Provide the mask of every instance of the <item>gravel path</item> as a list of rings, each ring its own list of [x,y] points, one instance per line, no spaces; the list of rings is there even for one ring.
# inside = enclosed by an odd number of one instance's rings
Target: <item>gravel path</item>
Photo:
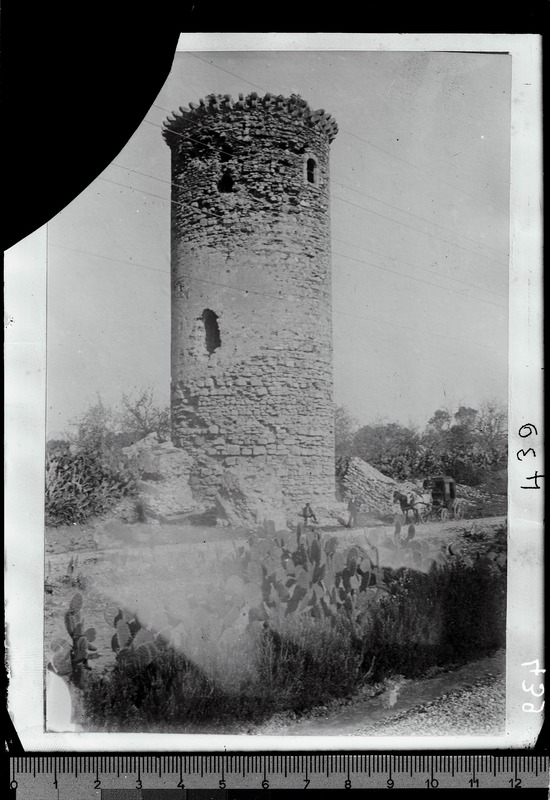
[[[363,691],[345,700],[314,708],[298,716],[292,712],[279,714],[259,725],[239,732],[258,735],[301,736],[447,736],[496,736],[504,733],[506,707],[505,689],[506,661],[504,649],[493,654],[448,671],[442,670],[429,677],[411,679],[395,676],[382,683],[365,687]]]
[[[503,735],[506,705],[505,675],[485,677],[460,690],[444,694],[433,701],[413,708],[385,723],[362,727],[351,735],[381,735],[418,736]]]

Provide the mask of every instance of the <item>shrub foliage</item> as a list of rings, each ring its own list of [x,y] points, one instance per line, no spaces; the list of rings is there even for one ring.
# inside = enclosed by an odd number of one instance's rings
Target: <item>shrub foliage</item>
[[[167,410],[158,409],[154,404],[151,390],[145,390],[135,400],[123,395],[124,411],[122,415],[116,413],[100,399],[73,423],[73,432],[67,439],[48,442],[46,457],[45,490],[45,504],[46,524],[55,525],[79,523],[95,515],[105,512],[123,497],[135,493],[138,472],[131,459],[124,454],[124,446],[152,432],[156,432],[162,441],[166,438],[170,415]]]
[[[67,448],[65,451],[46,454],[45,506],[46,524],[57,525],[82,522],[92,516],[104,512],[125,495],[132,494],[135,490],[137,475],[130,462],[122,453],[85,449],[74,452]]]
[[[187,622],[181,621],[159,631],[145,631],[134,614],[117,609],[107,611],[115,631],[112,643],[118,659],[109,673],[88,676],[84,692],[84,705],[92,730],[194,730],[230,721],[258,721],[278,711],[299,711],[346,696],[370,680],[381,680],[396,673],[415,678],[430,668],[462,663],[494,651],[505,643],[506,564],[486,556],[473,563],[453,562],[413,547],[411,538],[398,542],[414,567],[380,568],[376,546],[367,553],[356,547],[340,550],[334,537],[324,540],[310,532],[278,533],[269,528],[253,534],[247,546],[239,547],[223,564],[223,580],[212,588],[207,601],[197,603]]]
[[[342,406],[335,408],[336,457],[358,456],[397,481],[414,480],[430,475],[445,474],[453,476],[457,482],[474,486],[487,482],[494,473],[507,468],[507,413],[505,408],[495,401],[487,401],[478,410],[461,405],[453,415],[446,409],[437,409],[422,431],[391,422],[377,422],[354,429],[354,421]]]

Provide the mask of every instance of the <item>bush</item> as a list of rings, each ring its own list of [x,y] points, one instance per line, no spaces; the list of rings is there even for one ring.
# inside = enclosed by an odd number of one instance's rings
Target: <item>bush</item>
[[[46,524],[53,525],[79,523],[94,515],[104,513],[123,497],[135,493],[139,475],[135,465],[122,451],[125,446],[153,432],[157,433],[160,441],[169,440],[170,420],[169,409],[158,408],[154,402],[152,389],[145,389],[135,399],[122,394],[124,411],[121,415],[102,401],[101,397],[78,418],[72,422],[73,433],[65,440],[49,440],[46,449],[46,473],[45,502]]]
[[[378,421],[355,430],[356,423],[344,407],[336,407],[335,412],[336,456],[358,456],[396,481],[417,480],[430,475],[447,474],[455,478],[457,482],[475,486],[483,482],[486,476],[507,468],[507,409],[494,399],[482,404],[479,410],[460,405],[455,415],[445,408],[436,410],[423,431],[391,422]]]
[[[315,624],[311,620],[303,624],[290,624],[281,636],[273,636],[271,632],[250,629],[209,662],[208,671],[189,660],[186,655],[170,647],[159,653],[152,662],[144,666],[134,661],[117,663],[110,673],[103,676],[89,675],[83,696],[83,707],[90,724],[88,729],[130,731],[200,730],[201,725],[229,722],[258,722],[278,712],[292,710],[299,711],[351,692],[356,682],[360,659],[349,640],[349,632],[333,630],[332,626]]]
[[[404,569],[394,572],[388,579],[389,594],[374,608],[365,628],[365,659],[375,659],[373,679],[380,680],[393,673],[412,678],[420,676],[431,668],[463,663],[487,655],[504,646],[506,637],[506,570],[483,558],[470,565],[461,562],[433,567],[428,574]]]
[[[135,493],[137,474],[130,461],[123,454],[110,451],[85,449],[74,452],[68,449],[52,454],[46,453],[45,510],[46,524],[55,526],[65,524],[82,522],[90,517],[105,512],[122,497]]]
[[[494,651],[505,643],[506,569],[485,556],[472,564],[438,562],[415,550],[421,569],[377,567],[378,558],[365,556],[355,547],[338,552],[335,536],[323,542],[313,533],[287,534],[263,531],[253,534],[249,546],[237,548],[233,557],[224,559],[220,580],[213,585],[207,601],[198,604],[190,617],[192,625],[181,623],[155,637],[156,647],[153,659],[119,658],[123,649],[137,650],[138,620],[121,612],[108,617],[118,631],[112,641],[118,660],[112,671],[102,676],[89,676],[84,691],[84,705],[91,725],[106,730],[191,731],[226,722],[260,721],[279,711],[300,711],[347,696],[368,680],[382,680],[396,674],[417,678],[431,668],[463,663]]]
[[[135,662],[123,664],[117,663],[112,672],[104,676],[91,675],[84,690],[82,701],[83,710],[91,724],[89,729],[102,729],[122,731],[149,730],[156,726],[169,727],[174,718],[191,724],[196,718],[213,716],[220,699],[206,677],[181,654],[173,650],[167,650],[146,666]]]

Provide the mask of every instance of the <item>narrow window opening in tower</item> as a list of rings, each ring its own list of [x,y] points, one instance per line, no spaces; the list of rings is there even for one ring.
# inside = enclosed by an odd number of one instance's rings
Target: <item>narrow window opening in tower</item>
[[[224,170],[222,177],[219,182],[218,187],[219,192],[224,193],[229,193],[233,191],[233,187],[234,183],[233,178],[229,170]]]
[[[307,181],[315,185],[317,184],[317,172],[318,168],[317,163],[314,158],[308,158],[306,167],[307,175]]]
[[[230,144],[225,141],[222,146],[220,157],[221,163],[226,163],[231,160],[233,156],[233,152],[232,148]]]
[[[205,330],[205,341],[207,352],[211,354],[222,345],[218,323],[218,315],[213,311],[209,309],[205,309],[200,318],[203,322]]]

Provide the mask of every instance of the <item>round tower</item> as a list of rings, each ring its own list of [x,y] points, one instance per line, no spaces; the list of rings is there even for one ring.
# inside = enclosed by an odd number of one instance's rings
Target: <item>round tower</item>
[[[205,499],[215,493],[224,470],[246,462],[271,467],[278,476],[289,505],[305,500],[333,499],[335,493],[329,193],[329,148],[338,126],[324,110],[312,111],[303,98],[251,94],[234,101],[230,95],[211,95],[166,120],[163,135],[172,152],[172,290],[172,373],[171,396],[173,443],[190,453],[194,466],[190,483],[196,495]]]

